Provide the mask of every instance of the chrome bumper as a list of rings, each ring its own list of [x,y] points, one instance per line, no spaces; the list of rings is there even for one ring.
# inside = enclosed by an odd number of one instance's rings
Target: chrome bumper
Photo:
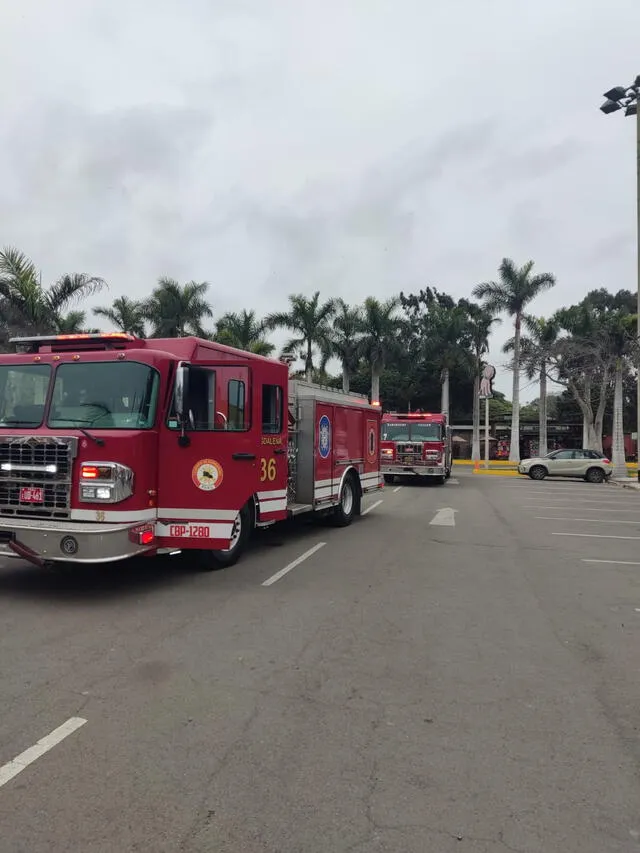
[[[37,565],[53,562],[67,562],[91,564],[123,560],[148,551],[150,546],[143,546],[132,540],[130,532],[140,527],[140,523],[130,524],[82,523],[67,521],[50,521],[37,519],[3,518],[0,522],[0,557],[24,559]]]
[[[445,467],[441,465],[412,466],[408,465],[392,464],[394,465],[385,465],[381,466],[382,475],[411,476],[409,475],[421,476],[445,476],[446,472]]]

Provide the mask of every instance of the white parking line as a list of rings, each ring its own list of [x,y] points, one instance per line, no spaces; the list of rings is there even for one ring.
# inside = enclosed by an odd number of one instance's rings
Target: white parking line
[[[631,524],[640,525],[640,519],[636,520],[615,520],[611,519],[585,518],[559,517],[542,517],[536,516],[535,519],[540,520],[565,521],[587,522],[592,523],[590,522],[613,524]]]
[[[397,486],[397,487],[393,489],[393,493],[395,493],[399,492],[402,488],[402,486]]]
[[[451,477],[449,479],[444,482],[449,485],[459,485],[459,480],[455,478]]]
[[[369,506],[361,512],[362,517],[363,516],[367,514],[380,505],[383,501],[384,500],[380,499]]]
[[[640,566],[640,562],[621,561],[615,560],[584,559],[582,559],[582,562],[621,565]]]
[[[571,502],[574,504],[598,504],[603,505],[605,504],[614,505],[615,501],[628,505],[631,503],[628,499],[620,498],[609,499],[605,501],[593,499],[580,498],[576,498]],[[545,496],[540,498],[551,503],[555,503],[554,499]],[[560,502],[566,502],[568,496],[565,496],[556,500]],[[640,505],[636,505],[638,509],[640,509]],[[533,499],[530,495],[528,499]]]
[[[268,586],[272,585],[288,573],[314,554],[319,550],[326,545],[326,542],[320,542],[301,555],[289,564],[262,583],[263,586]]]
[[[33,746],[24,751],[11,761],[0,767],[0,787],[3,786],[27,767],[86,723],[86,718],[73,717],[44,737]]]
[[[616,508],[609,509],[598,507],[580,507],[580,512],[599,512],[632,513],[636,513],[640,512],[640,508],[637,507],[628,509]],[[522,508],[540,510],[544,509],[551,510],[571,510],[577,508],[573,505],[556,505],[537,504],[533,505],[522,505]]]
[[[551,535],[558,536],[571,536],[575,537],[598,538],[616,539],[633,540],[640,540],[640,537],[634,536],[623,536],[603,534],[577,533],[569,532],[552,532]]]

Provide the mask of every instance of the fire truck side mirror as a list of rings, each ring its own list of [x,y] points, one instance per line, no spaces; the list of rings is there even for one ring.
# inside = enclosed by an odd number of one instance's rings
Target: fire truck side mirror
[[[187,416],[186,407],[188,396],[189,374],[189,367],[188,363],[180,362],[177,368],[174,391],[174,407],[176,415],[180,428],[180,436],[178,440],[179,445],[184,447],[189,445],[190,441],[186,434]]]
[[[184,363],[180,363],[177,368],[176,374],[174,394],[174,406],[176,414],[180,423],[184,423],[185,406],[188,388],[188,365]]]

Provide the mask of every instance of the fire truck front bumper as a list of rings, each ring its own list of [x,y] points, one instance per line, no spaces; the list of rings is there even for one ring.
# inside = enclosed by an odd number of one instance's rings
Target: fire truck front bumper
[[[446,475],[446,470],[444,465],[413,465],[391,464],[381,465],[382,475],[393,476],[407,476],[430,477],[441,477]]]
[[[93,564],[123,560],[151,550],[147,534],[142,536],[142,528],[153,531],[153,525],[127,524],[88,523],[33,519],[13,518],[0,520],[0,557],[19,558],[40,566],[53,562],[67,562]]]

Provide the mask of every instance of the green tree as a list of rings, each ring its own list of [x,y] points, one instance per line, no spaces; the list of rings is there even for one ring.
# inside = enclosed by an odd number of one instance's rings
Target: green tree
[[[481,376],[483,368],[483,356],[487,354],[489,349],[489,339],[493,325],[502,322],[483,306],[466,300],[459,300],[467,315],[467,330],[473,357],[473,368],[472,447],[471,459],[480,460],[480,403],[479,396]]]
[[[303,357],[306,380],[311,382],[315,366],[315,352],[320,351],[320,366],[323,370],[330,356],[331,322],[335,312],[335,304],[333,300],[320,302],[320,292],[316,291],[309,299],[301,294],[289,295],[289,310],[269,314],[265,319],[264,324],[266,330],[285,329],[294,334],[285,345],[284,350]]]
[[[241,312],[228,312],[219,319],[216,325],[215,340],[229,346],[263,356],[270,356],[276,347],[265,339],[265,327],[263,322],[257,319],[255,311],[242,310]]]
[[[162,277],[148,300],[144,304],[144,313],[152,327],[152,337],[161,338],[187,336],[191,334],[201,337],[208,336],[203,324],[204,318],[211,318],[213,314],[211,307],[205,297],[209,287],[209,283],[191,281],[181,286],[174,278]]]
[[[554,351],[560,330],[558,324],[554,318],[549,320],[528,315],[523,315],[523,322],[529,334],[521,339],[521,360],[528,380],[539,376],[540,394],[538,403],[539,431],[539,456],[545,456],[548,451],[548,437],[547,386],[549,363]],[[512,337],[503,348],[503,352],[514,352],[515,342]]]
[[[145,306],[143,302],[130,299],[126,296],[115,298],[111,307],[98,307],[93,309],[94,314],[107,320],[111,323],[115,330],[134,335],[140,338],[145,338]]]
[[[66,274],[47,288],[43,288],[34,264],[22,253],[14,248],[8,247],[0,251],[0,309],[4,322],[6,332],[19,335],[44,335],[57,332],[63,323],[64,312],[74,302],[87,297],[106,287],[104,279],[79,273]]]
[[[520,346],[522,319],[526,308],[537,296],[555,285],[555,277],[549,272],[533,275],[534,261],[529,261],[519,268],[510,258],[504,258],[499,267],[499,277],[497,281],[484,282],[475,286],[472,292],[473,296],[483,301],[487,310],[496,313],[505,313],[514,318],[514,327],[512,417],[509,461],[520,462],[519,421]]]
[[[351,379],[357,372],[360,360],[362,335],[364,330],[364,321],[361,307],[351,307],[343,299],[338,299],[335,304],[335,314],[333,318],[333,326],[328,341],[330,354],[340,360],[342,371],[342,387],[344,392],[349,392]]]
[[[398,298],[392,298],[382,302],[373,297],[369,297],[364,301],[363,312],[363,333],[360,346],[360,351],[362,355],[368,362],[371,374],[371,402],[380,402],[380,378],[383,370],[392,357],[400,353],[400,345],[398,339],[398,335],[400,328],[400,321],[396,314],[399,302]]]

